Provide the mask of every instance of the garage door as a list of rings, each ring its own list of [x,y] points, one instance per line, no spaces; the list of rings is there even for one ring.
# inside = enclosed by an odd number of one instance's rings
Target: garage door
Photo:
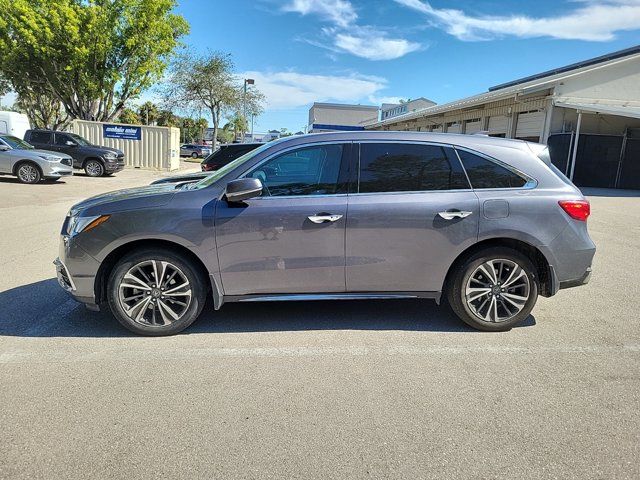
[[[500,116],[493,116],[489,118],[488,129],[490,134],[502,134],[506,135],[508,122],[508,117],[502,115]]]
[[[472,134],[482,130],[482,122],[481,120],[478,120],[474,121],[470,121],[466,122],[465,129],[465,133],[470,134]]]
[[[538,139],[542,134],[544,126],[545,114],[544,110],[535,112],[519,113],[518,118],[515,137],[530,140]]]
[[[461,133],[461,124],[457,123],[446,126],[448,127],[447,128],[447,133]]]

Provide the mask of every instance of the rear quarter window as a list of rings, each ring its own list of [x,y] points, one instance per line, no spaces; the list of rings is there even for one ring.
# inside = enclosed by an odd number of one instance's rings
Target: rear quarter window
[[[517,188],[522,187],[527,183],[527,179],[493,161],[487,159],[480,156],[464,150],[456,149],[469,178],[472,188],[477,189],[500,188]]]

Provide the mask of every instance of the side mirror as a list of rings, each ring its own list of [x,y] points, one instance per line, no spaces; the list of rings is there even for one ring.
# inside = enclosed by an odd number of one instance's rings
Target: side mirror
[[[72,147],[77,146],[77,144],[75,142],[71,141],[67,141],[66,140],[65,145]]]
[[[9,151],[11,148],[10,147],[6,145],[0,144],[0,151]]]
[[[260,196],[263,189],[263,184],[259,179],[253,178],[243,178],[241,179],[233,180],[227,184],[225,195],[228,202],[238,202]]]

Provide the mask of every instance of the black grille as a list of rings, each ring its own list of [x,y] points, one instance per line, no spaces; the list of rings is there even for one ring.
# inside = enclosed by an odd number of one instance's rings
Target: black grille
[[[60,163],[68,166],[72,166],[72,159],[68,158],[63,158]]]

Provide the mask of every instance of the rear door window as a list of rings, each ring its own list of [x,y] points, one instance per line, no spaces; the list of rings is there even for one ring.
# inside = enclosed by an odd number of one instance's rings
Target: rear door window
[[[456,149],[471,183],[472,188],[477,189],[500,188],[514,188],[523,187],[528,181],[518,174],[488,159],[464,150]]]
[[[360,148],[359,193],[408,192],[442,190],[469,189],[469,185],[459,164],[452,150],[438,145],[431,145],[392,143],[362,143]]]
[[[50,132],[32,131],[29,141],[33,144],[48,144],[52,143],[52,133]]]

